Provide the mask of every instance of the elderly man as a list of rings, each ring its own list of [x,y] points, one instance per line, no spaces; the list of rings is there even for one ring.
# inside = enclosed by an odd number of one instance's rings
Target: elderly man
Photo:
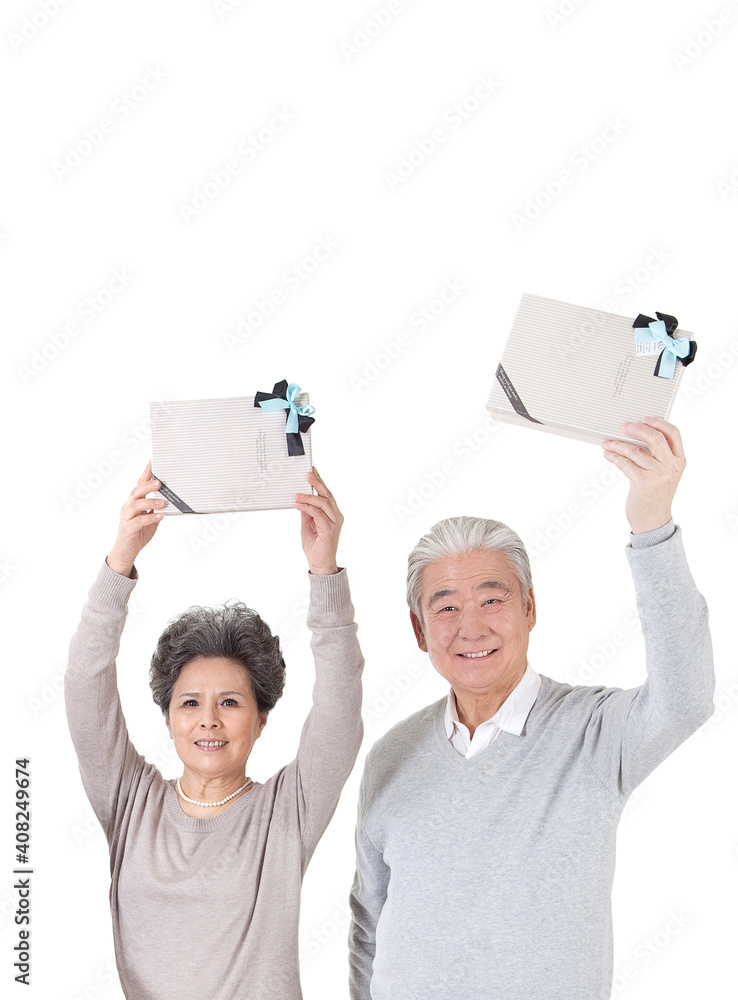
[[[440,522],[419,543],[409,559],[408,600],[417,643],[452,688],[448,696],[395,726],[368,754],[360,792],[356,872],[351,899],[351,998],[358,1000],[606,1000],[610,997],[613,967],[611,901],[617,824],[628,796],[641,781],[713,713],[714,679],[706,608],[687,567],[679,528],[671,521],[671,502],[685,463],[678,429],[660,418],[645,418],[642,423],[623,425],[627,435],[644,442],[649,449],[618,441],[603,442],[605,456],[631,480],[626,510],[632,533],[627,550],[645,639],[648,679],[639,688],[572,687],[535,672],[527,662],[528,636],[536,621],[528,558],[520,538],[499,522],[463,517]]]

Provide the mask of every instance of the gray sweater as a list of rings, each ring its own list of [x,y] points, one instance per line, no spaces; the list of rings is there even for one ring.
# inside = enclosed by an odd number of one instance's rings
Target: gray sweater
[[[129,1000],[293,1000],[301,997],[298,962],[298,926],[301,882],[310,858],[335,809],[342,788],[354,764],[362,738],[360,674],[363,667],[345,569],[332,576],[311,576],[308,619],[316,668],[313,707],[303,727],[297,758],[264,783],[257,783],[217,816],[192,819],[181,810],[174,784],[138,754],[128,738],[117,689],[115,664],[128,598],[137,581],[115,573],[105,564],[91,590],[72,644],[65,685],[68,718],[86,792],[109,841],[111,864],[110,900],[117,962],[123,991]]]
[[[545,676],[520,737],[504,732],[478,756],[466,760],[451,747],[443,726],[445,698],[396,725],[369,753],[361,786],[357,835],[357,870],[351,897],[351,997],[355,1000],[602,1000],[610,998],[613,961],[611,902],[617,824],[630,792],[713,713],[714,681],[707,611],[687,566],[679,530],[670,525],[633,541],[639,548],[627,547],[646,647],[648,678],[638,689],[571,686]]]

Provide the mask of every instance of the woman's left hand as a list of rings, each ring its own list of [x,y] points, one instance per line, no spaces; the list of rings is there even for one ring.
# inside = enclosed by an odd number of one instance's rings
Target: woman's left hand
[[[314,468],[306,476],[318,495],[296,494],[295,507],[301,511],[301,529],[302,545],[309,562],[310,572],[316,575],[327,575],[336,573],[338,569],[336,560],[337,544],[344,518],[337,506],[335,500]]]

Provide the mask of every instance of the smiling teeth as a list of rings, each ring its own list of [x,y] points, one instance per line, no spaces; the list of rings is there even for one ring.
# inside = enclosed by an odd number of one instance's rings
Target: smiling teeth
[[[197,745],[209,747],[212,746],[221,746],[225,745],[227,741],[196,741]]]
[[[477,658],[485,656],[490,654],[493,650],[484,651],[473,653],[465,653],[459,654],[464,657],[469,658]]]

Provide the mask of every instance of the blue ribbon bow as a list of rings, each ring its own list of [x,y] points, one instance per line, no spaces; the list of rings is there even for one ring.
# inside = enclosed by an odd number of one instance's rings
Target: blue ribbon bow
[[[633,324],[635,330],[634,343],[661,343],[663,347],[656,364],[654,375],[664,378],[673,379],[675,373],[676,359],[680,358],[685,366],[693,361],[696,350],[696,343],[685,337],[675,338],[670,335],[676,331],[678,323],[675,317],[657,312],[657,320],[640,313]]]
[[[302,390],[298,384],[282,380],[274,385],[272,393],[257,392],[254,401],[254,406],[260,406],[265,412],[272,412],[283,409],[287,411],[285,433],[287,438],[288,452],[289,456],[304,455],[304,446],[300,437],[300,433],[304,433],[315,421],[311,414],[315,412],[315,407],[308,405],[298,406],[296,401]]]

